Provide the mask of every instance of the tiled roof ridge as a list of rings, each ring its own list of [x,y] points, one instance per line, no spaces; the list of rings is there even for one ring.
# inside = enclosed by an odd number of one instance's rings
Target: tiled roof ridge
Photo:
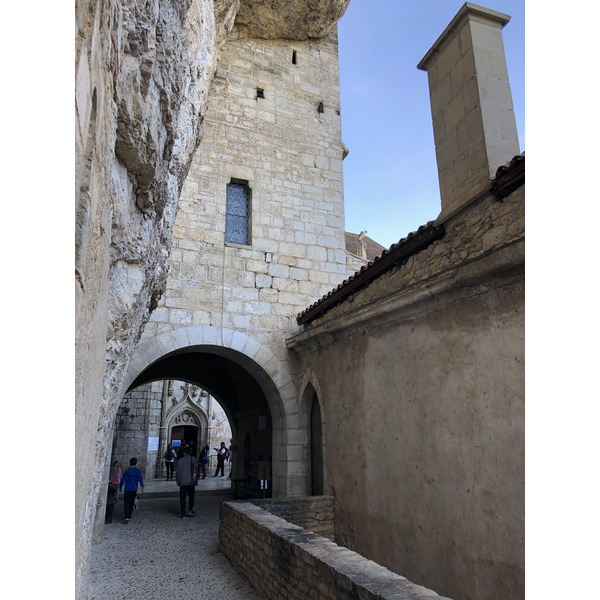
[[[516,189],[520,187],[525,181],[525,152],[515,156],[507,163],[497,168],[495,176],[490,178],[491,183],[490,192],[497,200],[501,200],[509,195]]]
[[[406,258],[406,257],[419,251],[425,247],[435,239],[442,237],[445,231],[443,226],[434,226],[435,221],[430,221],[425,225],[421,226],[416,232],[412,232],[388,249],[383,251],[381,255],[369,262],[351,276],[329,292],[319,300],[297,315],[297,321],[300,325],[313,319],[326,310],[339,303],[352,293],[354,293]],[[321,305],[325,306],[313,316],[309,314]],[[340,296],[333,302],[326,302],[334,296]],[[341,292],[347,287],[346,293]],[[407,249],[410,252],[402,252]]]
[[[415,232],[411,232],[388,249],[383,251],[381,255],[368,263],[321,298],[296,316],[299,325],[305,324],[313,320],[363,287],[409,256],[418,252],[428,246],[431,242],[444,236],[445,232],[443,225],[435,226],[435,221],[429,221]],[[522,185],[525,179],[525,152],[515,156],[506,164],[498,167],[495,177],[490,178],[491,184],[490,193],[500,200]]]

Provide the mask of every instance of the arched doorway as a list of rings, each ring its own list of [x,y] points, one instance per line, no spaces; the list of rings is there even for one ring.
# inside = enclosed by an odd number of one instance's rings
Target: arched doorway
[[[315,393],[312,401],[310,421],[310,444],[311,466],[311,495],[322,495],[324,492],[324,480],[322,436],[322,425],[321,412],[317,395]]]
[[[302,392],[300,406],[301,423],[305,431],[305,442],[303,478],[304,478],[306,495],[322,495],[327,493],[328,488],[326,464],[326,419],[322,409],[324,404],[320,401],[319,385],[315,374],[311,371],[307,371],[304,375],[301,385]]]
[[[176,448],[182,445],[187,445],[191,447],[193,456],[198,456],[198,449],[200,444],[199,435],[199,427],[192,425],[177,425],[172,428],[169,436],[171,444]]]

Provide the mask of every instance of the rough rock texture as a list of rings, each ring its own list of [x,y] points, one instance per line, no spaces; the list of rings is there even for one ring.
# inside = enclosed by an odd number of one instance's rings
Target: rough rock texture
[[[269,39],[305,40],[311,38],[325,37],[335,23],[343,16],[351,0],[242,0],[236,20],[236,25],[239,29],[242,37]]]
[[[165,286],[171,238],[177,198],[199,138],[202,115],[215,65],[215,28],[211,2],[206,0],[164,0],[97,3],[83,0],[76,5],[76,347],[76,458],[77,597],[85,597],[83,574],[91,540],[97,499],[103,477],[105,456],[118,403],[118,389],[135,342]]]
[[[150,314],[165,288],[174,219],[179,194],[201,135],[201,124],[220,46],[226,41],[239,9],[244,16],[254,12],[257,24],[244,17],[246,35],[258,35],[268,25],[266,34],[276,37],[314,36],[330,28],[341,16],[349,0],[270,2],[259,8],[253,1],[241,5],[238,0],[77,0],[75,8],[76,148],[75,219],[76,363],[76,569],[77,597],[87,597],[85,575],[99,493],[106,475],[105,462],[120,396],[120,386],[135,344]],[[297,19],[316,23],[301,28]]]

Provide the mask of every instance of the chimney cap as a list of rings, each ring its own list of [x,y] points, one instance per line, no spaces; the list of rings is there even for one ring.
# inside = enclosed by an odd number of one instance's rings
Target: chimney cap
[[[491,25],[497,25],[502,29],[510,20],[511,16],[475,4],[467,1],[461,8],[449,24],[417,66],[419,70],[427,71],[430,62],[434,55],[437,54],[441,46],[452,33],[455,28],[465,19],[472,18],[481,22],[485,22]]]

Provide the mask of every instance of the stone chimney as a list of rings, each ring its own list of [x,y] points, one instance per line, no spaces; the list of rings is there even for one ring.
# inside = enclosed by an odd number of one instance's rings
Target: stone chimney
[[[437,222],[442,222],[490,187],[488,178],[494,175],[498,167],[505,164],[520,152],[512,99],[501,31],[511,18],[507,15],[466,2],[419,64],[418,68],[428,72],[430,96],[442,207]]]

